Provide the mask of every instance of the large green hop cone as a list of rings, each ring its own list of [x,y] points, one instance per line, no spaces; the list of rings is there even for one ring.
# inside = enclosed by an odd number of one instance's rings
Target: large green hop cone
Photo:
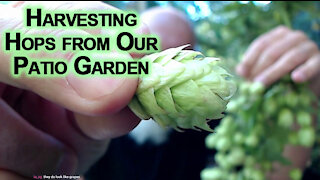
[[[168,126],[173,127],[178,130],[181,128],[186,129],[191,128],[196,129],[200,128],[205,130],[212,131],[207,122],[209,120],[222,118],[228,102],[236,90],[235,83],[232,81],[231,76],[226,70],[217,65],[218,59],[214,58],[205,57],[199,52],[188,50],[183,50],[187,45],[144,56],[152,63],[151,67],[152,71],[147,77],[140,78],[138,88],[135,95],[129,105],[133,112],[142,119],[153,119],[162,126]]]

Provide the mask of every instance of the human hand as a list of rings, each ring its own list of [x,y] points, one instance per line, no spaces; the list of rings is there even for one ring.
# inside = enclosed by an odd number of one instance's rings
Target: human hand
[[[29,177],[45,174],[82,174],[96,161],[104,154],[110,139],[127,133],[139,123],[139,119],[126,107],[135,92],[137,85],[137,79],[122,79],[102,78],[80,79],[74,76],[69,76],[65,78],[47,79],[25,78],[12,78],[10,74],[10,63],[11,57],[3,52],[1,47],[0,54],[0,141],[0,176],[15,179],[11,173],[4,173],[4,171],[13,172],[22,176]],[[100,2],[31,2],[25,3],[19,2],[9,6],[0,6],[0,31],[11,29],[18,29],[22,27],[21,8],[27,4],[40,4],[44,7],[50,9],[98,10],[106,10],[114,8]],[[79,30],[75,32],[68,30],[47,30],[39,32],[32,31],[32,33],[52,34],[56,36],[75,33],[86,34],[104,34],[103,29],[93,29],[86,31]],[[53,54],[40,53],[42,57],[58,57],[71,59],[70,54],[57,52]],[[143,27],[141,31],[146,32],[147,28]]]
[[[318,84],[319,79],[314,77],[320,72],[320,53],[316,44],[312,41],[301,31],[295,31],[283,26],[279,26],[256,39],[249,47],[244,56],[243,61],[239,63],[236,69],[237,73],[242,76],[251,80],[262,82],[266,85],[270,85],[292,71],[291,78],[296,82],[315,81],[312,83]]]
[[[320,94],[320,82],[319,78],[320,70],[320,53],[316,44],[311,40],[301,31],[295,31],[283,26],[279,26],[256,39],[249,47],[244,56],[243,61],[239,63],[236,69],[238,74],[250,80],[262,82],[266,85],[270,85],[278,80],[287,74],[291,72],[291,76],[292,80],[298,83],[303,82],[310,81],[310,85],[313,91],[318,95]],[[312,151],[309,148],[287,145],[284,150],[283,155],[293,163],[289,166],[284,166],[274,162],[273,166],[274,170],[268,174],[268,179],[273,180],[284,179],[290,179],[288,174],[293,167],[297,168],[304,169]]]

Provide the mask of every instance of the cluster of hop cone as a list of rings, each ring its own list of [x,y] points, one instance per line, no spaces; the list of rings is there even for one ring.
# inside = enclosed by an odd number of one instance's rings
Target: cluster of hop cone
[[[279,162],[285,165],[290,165],[290,160],[285,158],[282,154],[286,145],[312,147],[316,137],[311,115],[315,112],[312,105],[314,97],[306,86],[294,84],[289,78],[285,78],[266,89],[262,84],[240,81],[237,96],[231,99],[236,91],[236,82],[228,72],[220,66],[217,58],[206,57],[199,52],[190,50],[184,50],[185,45],[177,48],[173,48],[143,57],[152,62],[151,75],[140,78],[138,88],[129,106],[134,113],[142,119],[152,119],[164,127],[172,127],[177,130],[186,129],[201,129],[213,132],[206,139],[206,144],[208,148],[217,150],[214,167],[208,167],[201,172],[201,178],[207,180],[261,180],[266,179],[266,174],[273,171],[272,166],[273,162]],[[298,169],[293,169],[290,173],[290,177],[294,180],[300,180],[303,173]],[[219,126],[213,131],[207,123],[210,120],[223,118]]]

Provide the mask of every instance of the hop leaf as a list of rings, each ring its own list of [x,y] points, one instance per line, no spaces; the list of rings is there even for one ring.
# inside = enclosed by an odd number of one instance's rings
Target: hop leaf
[[[232,97],[236,89],[235,84],[232,80],[230,74],[224,69],[217,65],[218,59],[214,58],[205,57],[199,52],[188,50],[183,50],[186,46],[168,49],[159,53],[156,53],[143,57],[152,62],[151,68],[152,72],[149,76],[141,77],[139,83],[136,93],[129,106],[134,113],[142,119],[147,119],[152,118],[162,126],[170,126],[177,129],[180,128],[198,128],[211,131],[207,123],[207,119],[217,119],[222,117],[229,99]]]

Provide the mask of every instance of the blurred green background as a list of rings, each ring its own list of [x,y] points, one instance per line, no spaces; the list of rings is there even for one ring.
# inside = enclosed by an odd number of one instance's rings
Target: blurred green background
[[[121,2],[107,1],[105,2],[122,9],[132,9],[141,12],[153,6],[172,6],[177,8],[184,12],[189,18],[193,25],[198,41],[198,49],[210,56],[220,56],[237,61],[239,60],[242,54],[250,43],[261,34],[273,28],[278,25],[285,25],[294,29],[302,30],[308,34],[310,38],[320,44],[320,3],[307,1],[280,2],[262,1],[235,1],[237,2],[221,1],[212,2],[206,1],[153,1],[149,2],[143,1],[125,1]]]

